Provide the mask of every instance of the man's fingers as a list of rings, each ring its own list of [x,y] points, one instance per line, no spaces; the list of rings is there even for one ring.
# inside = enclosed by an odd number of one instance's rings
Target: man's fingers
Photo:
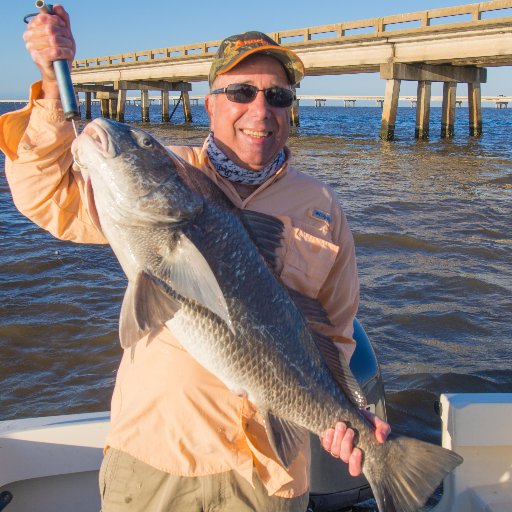
[[[375,434],[376,438],[379,443],[384,443],[391,432],[391,426],[386,422],[376,415],[366,410],[361,410],[362,414],[374,425],[375,429]]]
[[[331,428],[326,430],[321,438],[321,444],[324,449],[329,452],[331,448],[334,436],[334,429]]]
[[[362,471],[362,451],[358,448],[354,448],[350,456],[348,463],[349,474],[355,477],[360,475]]]
[[[41,13],[32,18],[29,22],[27,26],[28,29],[41,29],[41,27],[46,27],[57,26],[63,28],[69,27],[63,17],[45,13]]]
[[[322,447],[333,456],[342,460],[349,465],[349,473],[353,476],[357,476],[361,474],[362,470],[362,462],[363,456],[362,451],[358,448],[354,448],[355,431],[347,427],[345,423],[340,422],[336,424],[335,429],[327,429],[321,439]],[[364,411],[363,414],[375,426],[375,435],[378,442],[384,443],[391,431],[391,427],[388,423],[371,413]]]
[[[344,423],[338,422],[335,426],[333,440],[332,444],[329,451],[335,457],[339,458],[342,451],[343,444],[345,433],[346,435],[347,428]]]
[[[339,453],[339,458],[348,464],[351,455],[353,451],[353,443],[355,435],[353,430],[345,427],[345,431],[342,440]]]
[[[59,4],[54,4],[53,6],[53,10],[55,14],[59,17],[70,30],[71,27],[70,19],[69,15],[65,9]]]
[[[44,67],[50,67],[54,61],[59,60],[72,60],[74,54],[73,50],[64,48],[57,47],[59,48],[48,48],[40,51],[36,50],[28,50],[31,56],[35,63]]]
[[[389,424],[378,417],[375,417],[374,426],[375,424],[375,434],[378,442],[384,443],[391,432],[391,427]]]

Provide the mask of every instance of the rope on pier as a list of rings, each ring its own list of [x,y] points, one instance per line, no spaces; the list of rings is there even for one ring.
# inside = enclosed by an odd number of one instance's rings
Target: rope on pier
[[[169,121],[171,120],[175,112],[181,101],[183,97],[183,91],[181,91],[180,96],[172,112],[169,117]]]

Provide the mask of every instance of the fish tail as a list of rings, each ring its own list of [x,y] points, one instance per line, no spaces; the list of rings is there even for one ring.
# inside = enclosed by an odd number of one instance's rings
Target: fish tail
[[[370,455],[365,459],[363,472],[370,484],[380,512],[414,512],[424,504],[437,488],[447,474],[462,462],[462,458],[453,451],[412,438],[399,436],[387,440],[384,444],[372,447]]]

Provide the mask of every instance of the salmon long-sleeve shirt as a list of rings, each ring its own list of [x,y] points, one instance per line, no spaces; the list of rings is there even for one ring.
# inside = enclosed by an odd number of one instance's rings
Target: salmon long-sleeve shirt
[[[168,328],[163,326],[148,344],[146,337],[139,341],[133,358],[129,349],[124,352],[117,375],[111,406],[111,426],[105,445],[121,450],[158,469],[178,476],[197,476],[236,470],[250,482],[254,465],[269,494],[284,497],[298,496],[308,491],[309,445],[305,444],[290,468],[285,469],[278,463],[267,438],[263,420],[247,398],[236,395],[190,356]],[[208,175],[238,208],[254,210],[279,217],[285,224],[284,240],[278,258],[279,277],[285,285],[320,301],[327,312],[332,325],[314,326],[331,338],[348,360],[354,348],[353,321],[358,307],[359,289],[353,239],[344,214],[332,189],[293,167],[289,150],[287,161],[277,173],[243,200],[232,183],[218,175],[209,164],[205,147],[172,147],[173,151]],[[84,181],[78,169],[74,169],[70,148],[74,133],[71,123],[65,121],[59,100],[39,100],[40,82],[33,84],[29,104],[23,109],[0,116],[0,148],[6,155],[6,173],[16,207],[35,223],[59,238],[81,243],[108,243],[90,220],[84,192]]]

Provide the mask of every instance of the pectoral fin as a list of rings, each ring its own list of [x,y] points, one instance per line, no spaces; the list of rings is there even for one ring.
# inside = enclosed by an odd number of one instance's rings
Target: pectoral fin
[[[264,416],[266,429],[270,444],[275,453],[284,467],[287,469],[297,456],[306,438],[308,431],[294,423],[282,419],[269,412]]]
[[[154,282],[146,272],[140,272],[134,281],[129,282],[123,301],[121,310],[119,331],[121,346],[126,349],[133,346],[144,336],[154,329],[159,327],[172,318],[180,306],[176,299],[171,296]]]
[[[167,254],[163,254],[163,260],[158,270],[157,277],[166,283],[181,296],[194,300],[217,315],[222,320],[226,323],[230,330],[234,333],[225,298],[215,276],[205,258],[196,247],[185,235],[181,235],[178,241]]]

